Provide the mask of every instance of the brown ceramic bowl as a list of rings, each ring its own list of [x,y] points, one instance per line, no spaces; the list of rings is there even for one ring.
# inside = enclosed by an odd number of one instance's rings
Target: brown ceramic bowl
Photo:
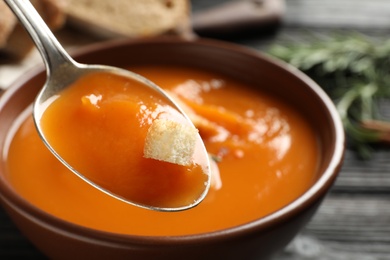
[[[51,259],[265,259],[285,247],[309,220],[332,185],[340,169],[344,152],[344,134],[341,122],[331,100],[327,96],[316,84],[297,70],[285,64],[248,49],[227,43],[205,40],[195,40],[189,41],[171,38],[167,39],[152,39],[136,41],[120,41],[89,47],[73,55],[78,62],[125,66],[138,63],[167,63],[191,65],[228,74],[235,78],[274,93],[303,113],[317,129],[321,145],[322,155],[318,174],[319,178],[307,192],[285,207],[261,219],[236,227],[212,233],[196,235],[171,237],[147,237],[117,234],[98,231],[66,222],[44,212],[29,203],[17,194],[5,177],[6,170],[3,152],[0,165],[0,196],[2,205],[23,234],[40,250]],[[45,74],[42,68],[23,76],[2,95],[0,103],[0,145],[4,146],[6,134],[15,119],[34,99],[45,79]]]

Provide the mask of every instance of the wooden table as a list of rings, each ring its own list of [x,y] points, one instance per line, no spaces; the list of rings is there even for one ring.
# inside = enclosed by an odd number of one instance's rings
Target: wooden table
[[[280,260],[303,260],[307,259],[330,260],[373,260],[390,259],[390,147],[376,147],[372,158],[365,161],[358,159],[354,151],[347,149],[344,165],[338,178],[333,188],[312,220],[307,226],[291,243],[288,247],[274,258]],[[272,44],[290,42],[305,42],[309,33],[326,37],[336,30],[357,30],[372,37],[383,39],[390,35],[390,1],[382,0],[286,0],[286,11],[282,25],[277,32],[270,34],[255,33],[249,36],[230,39],[232,41],[262,51],[267,50]],[[29,259],[44,258],[19,232],[2,210],[0,210],[0,259],[8,259],[12,257],[21,257]],[[226,0],[192,0],[194,13],[221,3]],[[18,67],[6,68],[0,64],[0,76],[5,69],[13,71]],[[383,110],[390,117],[390,105],[385,104]],[[28,63],[20,67],[26,68],[33,65]]]

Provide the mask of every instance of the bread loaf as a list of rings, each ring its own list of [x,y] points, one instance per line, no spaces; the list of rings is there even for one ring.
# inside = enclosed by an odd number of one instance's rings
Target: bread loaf
[[[22,26],[18,23],[17,19],[5,3],[1,0],[0,5],[0,52],[4,53],[13,57],[22,58],[33,48],[34,44],[27,33]],[[68,0],[31,0],[31,2],[51,29],[54,30],[61,28],[65,21],[66,17],[64,11],[67,1]]]
[[[89,0],[69,0],[66,11],[68,15],[68,22],[76,27],[104,37],[145,37],[166,34],[186,34],[190,27],[190,0]]]

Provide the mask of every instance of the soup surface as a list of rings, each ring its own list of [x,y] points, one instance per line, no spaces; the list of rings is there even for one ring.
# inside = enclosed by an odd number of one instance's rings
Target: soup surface
[[[207,185],[208,159],[197,131],[194,127],[185,120],[184,116],[169,103],[152,89],[133,79],[109,73],[94,73],[83,77],[64,90],[50,102],[40,118],[39,123],[44,134],[49,143],[62,158],[85,177],[101,187],[127,200],[143,205],[161,208],[181,208],[192,204],[204,195]],[[170,160],[169,161],[159,160],[145,156],[144,149],[154,157]],[[178,159],[177,153],[182,154],[183,161]]]
[[[193,68],[162,66],[140,66],[129,69],[148,78],[167,90],[183,104],[197,126],[208,151],[217,163],[220,172],[214,171],[214,181],[204,201],[194,208],[180,212],[156,212],[132,206],[117,200],[95,189],[67,170],[46,148],[39,138],[31,117],[27,116],[15,134],[8,150],[8,168],[7,177],[18,192],[34,205],[62,219],[95,229],[125,234],[148,235],[187,235],[220,230],[249,222],[267,215],[283,207],[304,193],[315,180],[320,156],[316,134],[308,122],[296,111],[283,101],[234,80],[226,76]]]

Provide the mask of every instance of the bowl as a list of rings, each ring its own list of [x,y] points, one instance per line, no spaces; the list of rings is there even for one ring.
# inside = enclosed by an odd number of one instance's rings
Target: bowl
[[[298,70],[282,62],[253,50],[234,44],[204,39],[186,40],[171,37],[136,40],[122,40],[89,46],[71,55],[79,62],[95,64],[105,64],[124,67],[134,64],[170,64],[194,66],[228,75],[240,81],[262,88],[287,102],[305,116],[317,132],[321,155],[316,180],[310,188],[295,200],[277,211],[248,223],[218,231],[191,235],[169,236],[152,236],[126,235],[92,229],[62,220],[39,209],[20,196],[7,180],[6,157],[1,152],[0,175],[0,197],[2,205],[12,220],[24,235],[42,252],[50,258],[57,259],[213,259],[267,259],[284,248],[305,225],[316,211],[334,182],[340,170],[344,154],[344,131],[338,114],[332,102],[319,86]],[[1,147],[5,146],[7,134],[16,118],[31,104],[44,82],[46,75],[42,67],[28,73],[16,81],[2,96],[0,102],[0,139]]]

